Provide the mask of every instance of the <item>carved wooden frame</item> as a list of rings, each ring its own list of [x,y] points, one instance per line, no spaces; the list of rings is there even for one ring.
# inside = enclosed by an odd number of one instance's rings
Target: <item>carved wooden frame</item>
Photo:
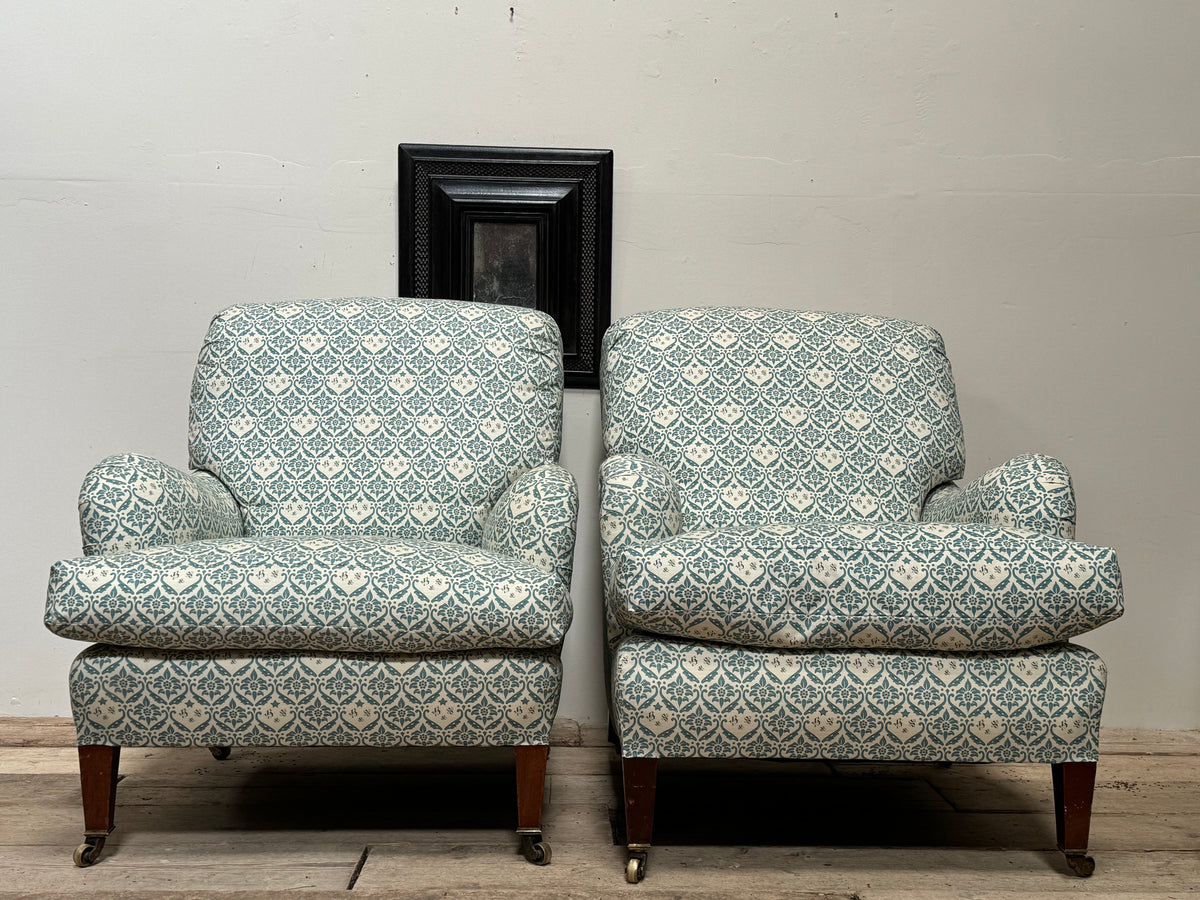
[[[563,335],[566,387],[598,387],[600,344],[611,317],[611,244],[613,152],[609,150],[542,149],[415,144],[399,144],[399,295],[475,300],[476,237],[480,225],[536,227],[535,290],[520,303],[548,312],[557,322]]]

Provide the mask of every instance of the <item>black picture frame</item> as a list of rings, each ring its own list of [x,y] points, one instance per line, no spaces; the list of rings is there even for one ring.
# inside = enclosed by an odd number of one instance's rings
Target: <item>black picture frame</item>
[[[563,336],[566,387],[598,388],[601,339],[611,320],[611,248],[613,151],[400,143],[399,148],[399,296],[434,297],[509,303],[540,309],[555,317]]]

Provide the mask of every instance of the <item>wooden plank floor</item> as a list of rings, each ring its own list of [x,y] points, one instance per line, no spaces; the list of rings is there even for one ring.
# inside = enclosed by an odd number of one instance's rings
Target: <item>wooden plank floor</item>
[[[661,763],[654,848],[645,882],[634,887],[623,883],[624,849],[615,843],[618,760],[599,730],[563,725],[550,758],[544,829],[554,851],[551,867],[531,867],[516,852],[511,751],[310,749],[296,750],[234,749],[231,759],[217,763],[205,750],[123,750],[116,829],[98,866],[79,870],[70,861],[82,828],[73,731],[68,720],[0,719],[0,895],[148,896],[171,892],[175,900],[233,891],[243,898],[297,890],[313,896],[377,893],[400,897],[542,898],[561,897],[797,897],[875,900],[1034,898],[1079,894],[1119,898],[1185,897],[1200,893],[1200,732],[1105,732],[1090,843],[1098,868],[1091,880],[1071,877],[1054,846],[1049,766],[959,766],[685,761]]]

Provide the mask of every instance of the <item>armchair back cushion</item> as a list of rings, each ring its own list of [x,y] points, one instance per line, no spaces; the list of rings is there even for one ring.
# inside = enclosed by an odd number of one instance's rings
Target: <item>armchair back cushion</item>
[[[940,335],[928,326],[887,318],[836,313],[714,307],[657,311],[626,317],[609,329],[602,348],[607,455],[647,456],[663,463],[678,487],[683,531],[814,520],[904,522],[917,521],[927,491],[962,475],[965,448],[951,371]]]
[[[213,473],[229,488],[241,509],[246,536],[324,535],[404,537],[480,545],[485,518],[510,482],[523,471],[558,459],[561,429],[562,380],[559,331],[551,317],[535,311],[446,300],[363,298],[233,306],[213,320],[198,361],[191,397],[189,441],[191,466]]]

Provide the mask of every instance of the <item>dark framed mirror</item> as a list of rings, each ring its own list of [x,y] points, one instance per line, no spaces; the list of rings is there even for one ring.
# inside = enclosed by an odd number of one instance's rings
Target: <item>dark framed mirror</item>
[[[509,304],[542,310],[554,317],[562,333],[567,387],[598,387],[600,341],[610,321],[611,262],[612,152],[607,150],[530,149],[414,144],[399,145],[400,230],[399,289],[400,296],[439,297]]]

